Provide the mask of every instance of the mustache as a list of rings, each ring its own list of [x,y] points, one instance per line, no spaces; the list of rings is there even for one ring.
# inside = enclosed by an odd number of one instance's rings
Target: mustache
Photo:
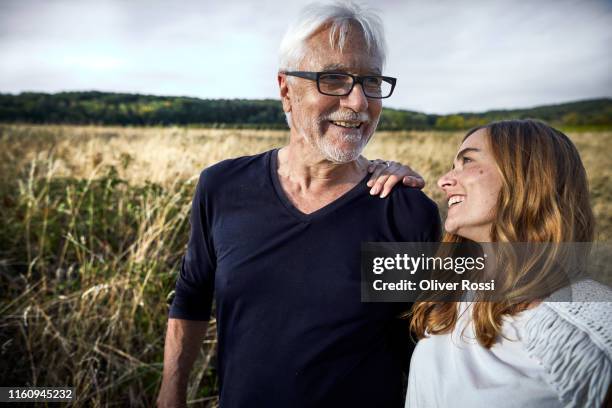
[[[320,121],[353,121],[366,122],[370,122],[370,117],[368,113],[362,112],[357,113],[357,112],[346,111],[344,112],[335,112],[321,117]]]

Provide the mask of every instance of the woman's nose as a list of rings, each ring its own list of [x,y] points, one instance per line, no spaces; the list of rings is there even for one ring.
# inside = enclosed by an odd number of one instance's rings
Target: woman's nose
[[[454,186],[456,182],[454,175],[454,169],[448,172],[441,177],[440,178],[437,183],[438,187],[443,190],[446,188]]]

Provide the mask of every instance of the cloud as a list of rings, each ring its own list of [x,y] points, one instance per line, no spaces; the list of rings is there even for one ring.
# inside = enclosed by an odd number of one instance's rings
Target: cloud
[[[277,48],[288,23],[297,16],[301,3],[276,1],[189,1],[173,2],[151,1],[60,1],[48,2],[7,0],[0,3],[0,92],[19,92],[25,90],[55,91],[85,89],[195,96],[206,98],[276,98]],[[389,49],[387,73],[399,77],[396,93],[388,102],[389,106],[441,113],[528,106],[601,96],[612,96],[612,58],[609,52],[612,35],[612,5],[606,1],[541,0],[536,2],[523,0],[491,1],[375,1],[370,3],[380,10],[386,27]]]
[[[456,7],[451,13],[444,7],[420,8],[416,3],[409,3],[403,12],[394,13],[394,16],[410,15],[413,24],[407,23],[403,29],[395,20],[388,21],[390,37],[407,38],[398,48],[406,58],[391,57],[395,67],[406,80],[398,91],[399,104],[420,110],[445,112],[528,106],[596,96],[612,95],[610,75],[611,61],[609,50],[612,22],[609,4],[600,2],[542,1],[534,2],[517,1],[513,2],[470,2],[468,7]]]

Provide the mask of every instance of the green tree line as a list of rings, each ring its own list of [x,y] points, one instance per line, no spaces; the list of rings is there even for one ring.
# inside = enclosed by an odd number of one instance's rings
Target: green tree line
[[[0,122],[19,122],[49,124],[83,124],[149,126],[154,125],[188,125],[212,127],[249,128],[273,129],[286,127],[284,114],[280,102],[272,99],[255,100],[243,99],[202,99],[187,97],[174,97],[89,91],[85,92],[40,93],[26,92],[18,94],[0,94]],[[466,129],[496,120],[515,118],[538,118],[558,127],[583,127],[612,128],[612,98],[601,98],[525,109],[497,110],[478,113],[460,113],[448,115],[439,115],[384,107],[379,126],[379,130],[453,130]]]

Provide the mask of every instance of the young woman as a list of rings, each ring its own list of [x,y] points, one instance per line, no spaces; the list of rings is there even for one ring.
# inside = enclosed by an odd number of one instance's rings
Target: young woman
[[[612,302],[579,302],[575,300],[612,299],[612,293],[608,287],[587,279],[571,286],[573,302],[553,302],[548,298],[525,301],[526,291],[542,282],[557,282],[556,290],[561,288],[563,279],[556,279],[557,268],[549,267],[535,272],[528,267],[509,268],[510,260],[497,253],[496,264],[502,269],[509,288],[503,302],[421,302],[414,305],[410,326],[419,339],[411,361],[406,407],[599,407],[610,402],[606,398],[612,376]],[[494,122],[471,131],[465,137],[454,162],[453,169],[439,179],[438,185],[447,195],[449,205],[444,242],[472,241],[481,243],[528,242],[560,243],[593,241],[594,219],[590,206],[586,173],[575,146],[564,134],[540,122],[529,120]]]

